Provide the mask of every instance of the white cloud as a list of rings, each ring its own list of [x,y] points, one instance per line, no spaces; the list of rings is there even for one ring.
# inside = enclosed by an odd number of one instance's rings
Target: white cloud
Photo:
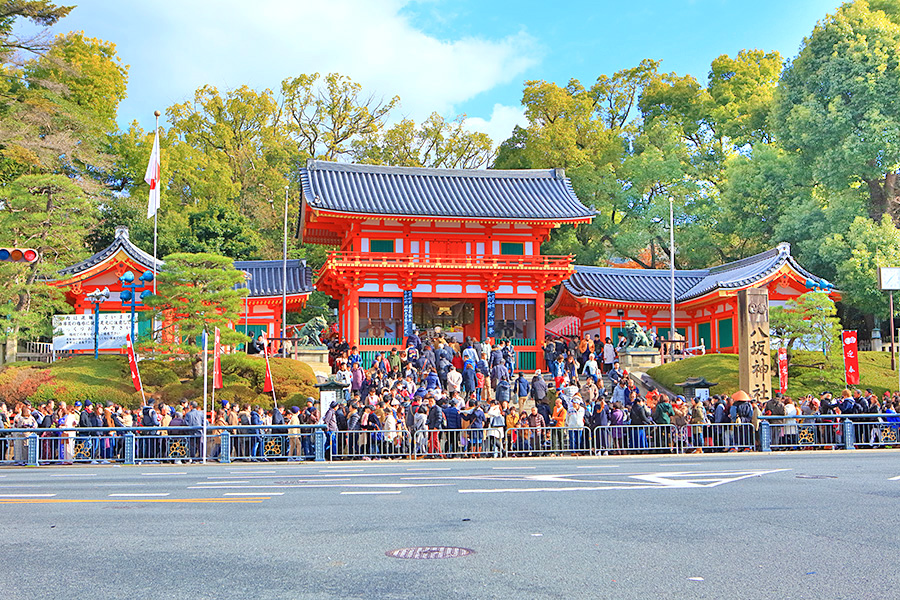
[[[489,120],[478,117],[472,117],[465,120],[465,127],[470,130],[487,133],[497,146],[510,137],[515,126],[519,125],[523,127],[527,125],[524,108],[520,106],[508,106],[495,103]]]
[[[514,80],[539,60],[540,50],[536,40],[523,30],[495,40],[471,37],[449,40],[435,38],[416,28],[401,11],[409,0],[328,0],[323,2],[288,0],[234,0],[168,1],[153,3],[113,3],[114,18],[143,24],[142,30],[154,33],[121,40],[121,24],[106,23],[114,32],[123,60],[131,65],[128,99],[121,108],[145,112],[145,95],[164,106],[191,98],[196,87],[209,83],[223,89],[247,84],[255,88],[269,87],[276,90],[284,78],[312,72],[338,72],[363,85],[364,92],[387,98],[399,94],[402,104],[398,116],[409,116],[419,121],[435,110],[448,118],[454,117],[454,107],[490,89]],[[494,116],[479,124],[492,127],[496,118],[511,118],[496,107]],[[142,115],[120,114],[120,122],[127,122]],[[88,0],[89,10],[101,8]]]

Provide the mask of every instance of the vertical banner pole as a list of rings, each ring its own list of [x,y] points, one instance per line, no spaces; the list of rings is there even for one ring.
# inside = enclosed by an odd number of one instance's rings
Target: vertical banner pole
[[[202,438],[201,442],[202,464],[206,464],[207,454],[206,442],[207,430],[208,389],[208,334],[204,328],[202,339],[203,343],[203,411],[202,417],[203,421]]]

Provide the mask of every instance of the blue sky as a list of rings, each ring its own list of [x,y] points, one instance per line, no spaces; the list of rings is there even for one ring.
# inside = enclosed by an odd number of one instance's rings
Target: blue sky
[[[246,84],[256,88],[276,89],[284,78],[312,72],[340,72],[363,84],[365,92],[387,97],[400,95],[402,106],[395,116],[423,120],[432,110],[449,117],[466,112],[471,128],[487,131],[499,144],[523,118],[520,103],[523,82],[535,78],[564,84],[573,76],[590,85],[598,76],[636,65],[643,58],[663,59],[662,70],[692,75],[705,82],[711,61],[721,54],[734,55],[744,47],[778,51],[792,59],[816,22],[840,5],[834,0],[616,0],[539,2],[530,0],[227,0],[74,0],[79,6],[55,28],[60,32],[75,30],[116,43],[120,58],[130,66],[128,97],[120,106],[119,122],[124,128],[135,119],[145,128],[153,127],[152,112],[189,99],[200,85],[211,84],[222,90]]]

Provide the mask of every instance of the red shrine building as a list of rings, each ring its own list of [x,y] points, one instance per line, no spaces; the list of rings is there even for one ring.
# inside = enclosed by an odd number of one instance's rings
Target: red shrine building
[[[419,328],[463,341],[466,337],[511,339],[518,352],[519,369],[535,369],[544,331],[545,311],[544,293],[574,274],[571,256],[543,256],[539,249],[553,228],[565,223],[589,223],[594,213],[578,200],[562,170],[454,170],[375,166],[310,161],[301,173],[303,192],[301,215],[303,241],[331,246],[325,264],[317,275],[316,288],[339,300],[338,323],[341,336],[363,353],[364,361],[378,352],[402,346],[405,336]]]
[[[674,274],[675,300],[675,328],[688,347],[704,346],[706,352],[737,353],[737,292],[749,288],[764,288],[768,290],[770,306],[779,306],[813,289],[827,290],[834,301],[840,300],[839,293],[832,290],[830,284],[807,271],[792,257],[789,243],[781,243],[776,248],[741,260],[702,270],[676,270]],[[606,267],[576,266],[574,274],[563,283],[550,309],[554,314],[574,316],[581,320],[581,330],[584,335],[610,337],[615,343],[625,320],[634,320],[647,331],[655,331],[659,337],[668,339],[670,327],[671,271]]]
[[[47,283],[65,291],[65,300],[73,307],[75,314],[93,314],[94,306],[85,296],[94,290],[108,288],[110,292],[109,298],[100,305],[100,313],[122,313],[130,311],[130,305],[124,307],[120,295],[123,289],[120,277],[130,270],[136,283],[143,273],[155,271],[153,257],[130,241],[127,227],[116,229],[115,240],[106,248],[83,261],[60,271],[58,279]],[[235,330],[258,336],[261,332],[275,338],[280,334],[282,311],[283,264],[281,260],[265,261],[234,261],[235,268],[244,272],[248,294],[245,298],[241,316],[234,326]],[[288,260],[287,265],[287,312],[299,312],[305,305],[312,288],[311,271],[302,260]],[[173,322],[152,323],[148,308],[140,303],[136,304],[136,339],[148,339],[154,330],[161,330],[163,336],[176,334]],[[157,269],[164,266],[163,261],[157,260]],[[153,290],[151,282],[142,289]]]

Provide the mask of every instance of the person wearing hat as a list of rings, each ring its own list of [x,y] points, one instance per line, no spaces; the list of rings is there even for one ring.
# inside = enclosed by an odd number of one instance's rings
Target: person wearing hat
[[[568,429],[569,447],[569,451],[575,455],[580,455],[584,448],[584,441],[585,409],[584,402],[581,396],[576,393],[573,398],[572,403],[566,415],[566,426]]]
[[[693,449],[691,453],[696,454],[703,454],[702,446],[704,445],[703,426],[708,421],[704,407],[700,398],[695,396],[692,400],[690,419],[690,423],[691,437]]]
[[[663,395],[660,398],[652,414],[654,423],[661,426],[654,429],[657,434],[654,445],[658,450],[672,449],[671,425],[675,412],[668,396]]]
[[[739,390],[732,395],[731,417],[733,422],[739,424],[735,428],[735,442],[737,446],[747,451],[751,450],[754,444],[754,438],[752,428],[752,407],[750,404],[751,397],[743,390]],[[777,400],[781,417],[785,414],[783,403],[780,398]],[[731,448],[728,452],[737,451],[737,448]]]

